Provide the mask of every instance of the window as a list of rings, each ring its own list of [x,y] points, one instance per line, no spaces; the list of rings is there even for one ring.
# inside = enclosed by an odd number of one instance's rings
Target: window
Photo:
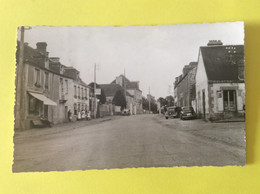
[[[60,78],[60,82],[61,90],[61,94],[64,94],[64,91],[63,80],[64,79]]]
[[[87,89],[85,89],[85,99],[87,99]]]
[[[77,104],[75,102],[74,107],[74,115],[77,115]],[[75,87],[76,87],[76,86],[75,85]]]
[[[74,97],[77,98],[77,88],[78,87],[74,86]]]
[[[78,112],[82,111],[80,109],[80,102],[78,105]]]
[[[49,87],[49,73],[47,72],[45,72],[45,89],[48,89]]]
[[[67,95],[68,93],[68,80],[65,80],[66,93]]]
[[[40,70],[39,69],[35,69],[35,85],[36,87],[40,87]]]
[[[81,89],[81,98],[83,99],[84,98],[83,89],[82,87]]]
[[[80,98],[80,87],[78,87],[78,98]]]
[[[224,90],[223,93],[224,109],[226,111],[236,111],[236,91],[234,90]]]
[[[32,96],[29,96],[29,112],[30,114],[39,115],[41,106],[41,101],[38,100]]]

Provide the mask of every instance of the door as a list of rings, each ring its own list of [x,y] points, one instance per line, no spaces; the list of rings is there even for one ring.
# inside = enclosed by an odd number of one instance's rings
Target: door
[[[44,117],[48,119],[48,105],[44,105]]]
[[[203,117],[205,120],[206,116],[206,112],[205,108],[206,110],[205,105],[205,90],[203,90],[202,93],[202,99],[203,113]]]
[[[68,106],[65,106],[65,116],[64,119],[65,117],[65,122],[68,122]]]

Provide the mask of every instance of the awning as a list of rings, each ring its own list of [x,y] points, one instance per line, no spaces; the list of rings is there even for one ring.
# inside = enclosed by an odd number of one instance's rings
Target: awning
[[[31,95],[41,101],[46,105],[50,105],[55,106],[58,105],[50,99],[45,96],[42,94],[30,92],[29,91],[30,95]]]

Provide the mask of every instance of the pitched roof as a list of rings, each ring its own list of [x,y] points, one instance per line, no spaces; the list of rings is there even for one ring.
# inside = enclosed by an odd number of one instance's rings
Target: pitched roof
[[[38,66],[44,67],[45,63],[45,55],[37,50],[38,49],[35,49],[26,44],[24,44],[24,61],[26,61],[36,64]],[[18,63],[19,52],[20,46],[20,41],[17,41],[17,51],[16,55],[17,63]]]
[[[220,46],[210,46],[200,47],[200,49],[204,64],[207,76],[209,81],[224,82],[243,82],[244,75],[243,70],[244,72],[244,45],[222,45]],[[241,79],[241,73],[242,75],[242,81],[239,77],[239,74]]]
[[[139,91],[141,91],[139,88],[139,81],[131,81],[123,75],[122,74],[118,77],[122,77],[123,79],[123,83],[125,80],[126,88],[127,89],[135,89]],[[116,79],[112,81],[111,84],[116,84]],[[124,83],[123,84],[124,86]]]
[[[118,84],[112,83],[110,84],[100,84],[99,86],[104,90],[106,97],[113,96],[114,96],[117,91],[120,90],[123,92],[124,92],[124,89]],[[132,97],[133,97],[130,93],[126,91],[126,95]]]

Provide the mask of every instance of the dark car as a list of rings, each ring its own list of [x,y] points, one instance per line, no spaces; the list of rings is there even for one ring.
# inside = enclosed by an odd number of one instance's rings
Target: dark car
[[[171,118],[178,118],[180,115],[181,108],[180,107],[172,106],[170,107],[168,107],[166,112],[165,113],[165,117],[166,119]]]
[[[130,114],[130,110],[129,109],[125,109],[120,113],[124,116],[129,116]]]
[[[187,106],[185,107],[183,107],[181,108],[180,117],[181,120],[188,119],[194,119],[196,118],[196,114],[193,108],[194,107]]]

